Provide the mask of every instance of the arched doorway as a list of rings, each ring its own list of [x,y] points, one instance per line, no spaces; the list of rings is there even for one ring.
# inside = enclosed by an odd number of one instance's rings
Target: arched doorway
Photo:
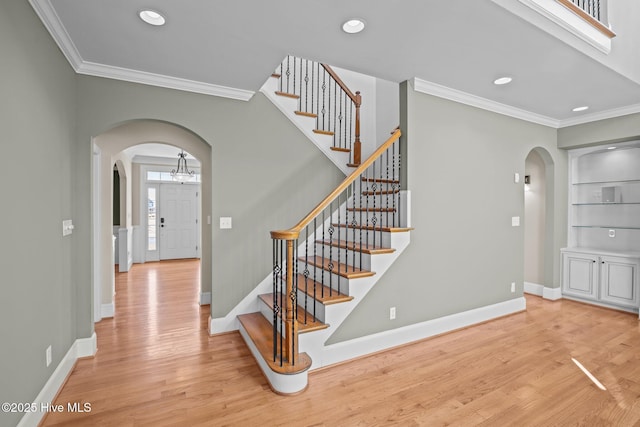
[[[554,299],[553,284],[553,272],[554,264],[553,259],[554,213],[554,163],[552,157],[546,149],[537,146],[529,152],[525,160],[524,221],[524,292]]]
[[[201,171],[201,197],[199,206],[202,230],[200,239],[201,243],[200,284],[200,304],[209,304],[211,292],[211,233],[210,226],[211,204],[211,145],[192,132],[174,124],[153,120],[138,120],[121,124],[93,138],[94,150],[93,177],[93,212],[92,216],[94,223],[93,244],[94,252],[93,260],[94,278],[94,309],[101,313],[94,313],[94,322],[104,317],[111,317],[115,311],[114,302],[114,254],[112,238],[113,232],[112,218],[113,186],[113,165],[127,148],[146,143],[157,143],[170,145],[186,150],[199,160]],[[132,209],[133,178],[126,181],[125,200],[126,211],[120,219],[126,229],[131,227],[136,220]],[[132,170],[127,170],[127,176],[132,177]]]

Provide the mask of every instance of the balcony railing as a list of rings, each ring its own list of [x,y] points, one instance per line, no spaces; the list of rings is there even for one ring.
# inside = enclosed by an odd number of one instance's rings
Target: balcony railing
[[[605,23],[604,16],[604,7],[607,0],[570,0],[573,4],[579,8],[593,18],[602,23]]]

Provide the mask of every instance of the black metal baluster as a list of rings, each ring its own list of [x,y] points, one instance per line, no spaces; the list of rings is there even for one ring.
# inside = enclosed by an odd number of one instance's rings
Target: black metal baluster
[[[330,132],[333,128],[334,135],[333,136],[333,144],[335,148],[336,146],[336,128],[337,116],[336,118],[337,110],[336,106],[337,90],[337,83],[332,77],[334,89],[333,110],[333,122],[332,127],[329,128]]]
[[[329,262],[328,266],[329,272],[329,295],[332,296],[333,286],[333,271],[334,267],[333,260],[333,251],[332,249],[334,228],[331,222],[333,209],[333,202],[330,202],[329,209],[329,229],[328,227],[330,245],[329,248]]]
[[[296,328],[298,316],[297,290],[298,278],[298,238],[294,242],[293,250],[294,254],[293,256],[294,264],[294,271],[292,272],[293,280],[291,292],[288,296],[291,300],[292,304],[292,314],[293,318],[292,333],[289,353],[291,356],[291,364],[295,366],[296,358],[296,353],[294,350],[296,347],[296,341],[297,333]]]
[[[326,75],[327,73],[325,69],[323,73],[322,95],[322,111],[321,109],[322,117],[322,127],[319,129],[326,130],[325,125],[325,115],[326,111],[325,106],[326,99],[325,101],[326,95]]]
[[[402,185],[401,178],[402,175],[401,170],[402,166],[401,157],[401,138],[399,138],[393,143],[398,146],[398,180],[397,184],[398,194],[398,213],[397,218],[398,222],[398,226],[402,226],[402,219],[401,210],[402,206],[401,197],[401,189],[402,191],[401,183]]]
[[[321,292],[321,297],[324,298],[324,283],[325,285],[324,276],[325,278],[324,270],[325,248],[325,212],[323,209],[322,214],[322,243],[321,258],[322,266],[321,275],[322,273],[321,280],[322,285]]]
[[[279,302],[278,303],[278,312],[279,320],[275,323],[280,325],[279,341],[280,357],[280,366],[284,365],[283,364],[283,337],[282,330],[283,332],[282,308],[281,304],[282,300],[281,298],[282,294],[282,279],[279,284],[278,294],[274,302],[275,307],[275,301]],[[283,253],[283,245],[284,241],[281,241],[280,255],[281,261],[280,259],[281,271],[282,272],[284,265],[282,261]]]
[[[357,186],[355,180],[352,184],[352,208],[353,206],[352,215],[352,220],[351,225],[353,229],[352,234],[353,245],[352,264],[352,271],[355,271],[356,259],[356,224],[357,226],[356,217],[356,194]],[[348,221],[347,223],[347,233],[348,231]]]
[[[317,244],[316,242],[317,238],[317,231],[316,218],[314,218],[313,223],[313,239],[314,243],[313,244],[313,256],[314,264],[317,258],[316,250]],[[314,308],[314,318],[317,318],[315,310],[316,305],[317,287],[316,274],[317,268],[314,266],[313,273],[313,286]]]
[[[308,264],[308,247],[309,239],[308,224],[305,228],[305,268],[303,272],[305,282],[304,285],[304,307],[305,313],[304,322],[305,326],[307,324],[308,302],[308,279],[309,275]],[[297,293],[297,287],[296,290]]]
[[[272,292],[272,296],[274,300],[274,306],[272,310],[273,321],[272,325],[273,333],[273,361],[275,362],[277,358],[277,321],[276,323],[277,316],[276,303],[275,305],[277,287],[280,280],[279,276],[278,255],[278,241],[275,239],[273,239],[273,277]]]

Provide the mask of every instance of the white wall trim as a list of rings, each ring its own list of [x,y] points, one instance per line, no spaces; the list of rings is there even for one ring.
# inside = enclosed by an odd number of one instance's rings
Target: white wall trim
[[[53,38],[76,73],[125,81],[173,89],[246,101],[252,98],[254,91],[234,88],[167,76],[84,61],[74,43],[62,24],[60,19],[52,5],[50,0],[29,0],[31,5]]]
[[[536,295],[539,296],[543,296],[544,285],[524,281],[524,292],[530,294]]]
[[[578,117],[569,119],[561,120],[559,126],[560,128],[582,124],[607,119],[624,116],[626,115],[640,113],[640,103],[631,105],[594,113],[582,115]]]
[[[200,295],[200,305],[207,305],[211,304],[212,299],[211,298],[211,292],[201,292]]]
[[[114,316],[115,310],[115,306],[113,302],[112,303],[104,304],[101,305],[101,317],[104,318],[113,318]]]
[[[561,289],[560,287],[554,288],[547,287],[545,286],[543,290],[543,295],[542,293],[543,298],[550,300],[556,300],[561,299],[563,298]]]
[[[200,82],[141,71],[83,61],[76,69],[76,73],[81,74],[102,77],[125,81],[172,89],[245,101],[251,100],[255,92],[247,90]]]
[[[329,345],[324,348],[323,367],[351,359],[441,334],[511,314],[526,310],[526,300],[523,296],[511,300],[454,314],[431,320],[366,336],[347,341]]]
[[[97,337],[95,333],[89,338],[85,338],[77,339],[72,345],[34,400],[32,401],[39,408],[49,403],[53,402],[57,394],[75,365],[77,359],[84,357],[89,357],[94,356],[97,350]],[[38,425],[46,413],[42,411],[29,412],[24,415],[18,424],[18,427],[34,427]]]
[[[417,78],[413,78],[413,87],[415,91],[435,96],[468,105],[508,116],[527,121],[555,128],[559,127],[560,122],[555,119],[494,101],[441,85]]]

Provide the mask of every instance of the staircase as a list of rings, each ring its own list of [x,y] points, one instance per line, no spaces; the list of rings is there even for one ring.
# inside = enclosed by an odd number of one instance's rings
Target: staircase
[[[344,112],[351,108],[346,105],[352,101],[359,106],[360,96],[338,95],[340,99],[348,99],[343,107],[335,106],[333,112],[328,113],[325,100],[318,100],[318,94],[324,98],[323,89],[332,85],[326,79],[310,90],[317,108],[313,110],[304,106],[311,97],[303,94],[310,79],[298,76],[305,84],[298,87],[282,83],[286,61],[292,61],[290,56],[272,78],[278,81],[277,97],[297,100],[298,104],[293,106],[295,115],[313,119],[311,133],[330,137],[329,151],[341,153],[346,156],[343,165],[351,170],[345,180],[299,223],[287,230],[272,231],[273,247],[273,280],[271,292],[258,296],[260,311],[238,315],[240,332],[275,392],[287,395],[302,392],[308,385],[307,371],[336,362],[335,357],[327,358],[325,343],[409,243],[410,228],[408,222],[406,193],[401,191],[400,132],[398,128],[369,158],[361,162],[359,155],[359,113],[347,126]],[[300,70],[310,69],[309,63],[299,59]],[[322,64],[310,63],[316,70],[327,69]],[[336,117],[323,123],[326,114],[332,114]]]

